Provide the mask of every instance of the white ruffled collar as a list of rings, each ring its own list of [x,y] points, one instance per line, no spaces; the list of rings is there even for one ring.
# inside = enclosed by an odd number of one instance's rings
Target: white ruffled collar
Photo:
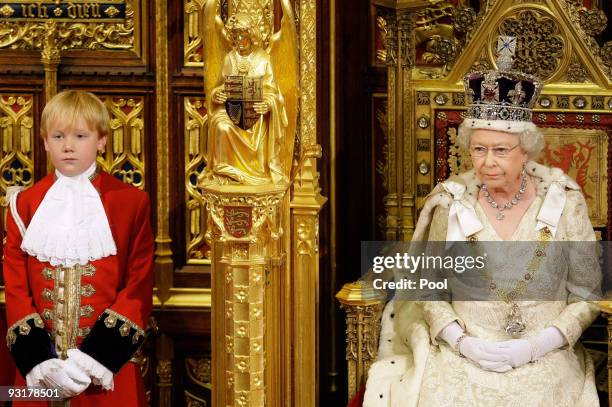
[[[56,180],[46,194],[37,210],[32,218],[23,238],[21,249],[42,262],[48,262],[55,266],[65,266],[70,267],[77,264],[84,265],[92,261],[116,254],[116,246],[111,232],[109,223],[99,194],[89,179],[96,174],[96,164],[94,163],[83,173],[73,177],[67,177],[56,170]]]

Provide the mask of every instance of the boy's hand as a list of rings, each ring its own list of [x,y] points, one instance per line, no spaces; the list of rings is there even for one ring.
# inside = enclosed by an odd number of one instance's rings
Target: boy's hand
[[[114,388],[113,374],[110,370],[87,354],[78,349],[72,349],[68,350],[68,356],[67,363],[84,372],[91,377],[93,384],[101,386],[106,390],[113,390]]]
[[[28,387],[39,386],[43,386],[47,388],[54,388],[61,389],[63,397],[68,398],[73,397],[85,391],[91,383],[91,379],[80,369],[76,368],[65,361],[57,358],[53,358],[45,361],[37,365],[26,375],[26,382]]]

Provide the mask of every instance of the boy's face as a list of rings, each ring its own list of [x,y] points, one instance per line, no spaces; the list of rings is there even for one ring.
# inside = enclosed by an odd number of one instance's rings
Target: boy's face
[[[98,150],[102,150],[106,143],[106,137],[99,137],[97,130],[91,129],[89,125],[80,118],[73,126],[68,126],[67,124],[60,121],[50,124],[47,130],[47,135],[44,141],[45,149],[48,153],[53,164],[56,169],[66,176],[75,176],[81,174],[86,170],[95,162]]]

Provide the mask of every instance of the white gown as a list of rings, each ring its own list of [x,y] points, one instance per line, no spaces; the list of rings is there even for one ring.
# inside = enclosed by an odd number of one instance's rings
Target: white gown
[[[571,264],[564,264],[567,274],[558,279],[558,289],[566,290],[568,301],[524,301],[519,303],[523,317],[527,323],[526,338],[551,325],[556,326],[568,340],[569,345],[553,351],[534,363],[530,363],[505,373],[499,373],[483,370],[468,359],[460,356],[444,340],[436,340],[438,333],[449,323],[456,319],[470,335],[494,341],[509,340],[502,326],[509,309],[508,305],[499,301],[430,301],[421,303],[392,301],[386,306],[383,316],[378,359],[370,368],[364,401],[364,407],[381,406],[464,406],[477,407],[517,406],[593,407],[599,405],[595,384],[593,361],[578,340],[583,330],[589,326],[599,313],[596,306],[581,300],[577,293],[598,291],[601,278],[600,270],[576,273]],[[562,213],[554,226],[555,232],[554,240],[591,241],[595,239],[584,198],[571,182],[565,186],[565,200]],[[511,239],[515,241],[538,241],[538,215],[543,206],[549,185],[559,174],[536,164],[530,174],[537,187],[538,195],[523,217]],[[444,198],[441,192],[439,203],[421,216],[429,216],[424,238],[431,240],[446,240],[449,211],[452,201]],[[479,241],[501,241],[482,209],[472,197],[470,206],[482,226],[475,235]],[[477,196],[477,181],[472,173],[462,174],[466,195]],[[552,261],[551,275],[560,268]]]

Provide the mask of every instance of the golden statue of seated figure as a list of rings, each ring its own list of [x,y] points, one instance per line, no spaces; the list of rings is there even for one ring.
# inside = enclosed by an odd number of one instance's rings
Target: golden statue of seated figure
[[[297,63],[295,47],[295,30],[290,6],[283,4],[284,15],[281,30],[271,36],[269,50],[264,49],[260,32],[251,16],[245,13],[238,13],[228,18],[224,28],[218,14],[215,0],[206,4],[205,13],[205,72],[209,117],[208,122],[207,167],[203,175],[203,183],[256,185],[269,184],[288,184],[292,161],[297,107]]]

